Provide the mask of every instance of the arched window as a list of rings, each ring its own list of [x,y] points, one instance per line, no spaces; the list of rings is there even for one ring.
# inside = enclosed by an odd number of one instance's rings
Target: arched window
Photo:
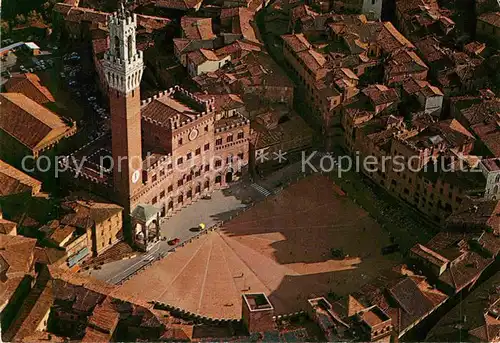
[[[499,186],[497,185],[495,185],[493,189],[493,193],[496,194],[497,194],[499,190]]]
[[[131,34],[130,36],[129,34],[127,43],[128,45],[128,59],[131,60],[133,55],[133,38]]]
[[[115,36],[115,51],[117,58],[121,58],[120,53],[120,40],[118,36]]]
[[[500,183],[500,174],[496,176],[495,183]]]

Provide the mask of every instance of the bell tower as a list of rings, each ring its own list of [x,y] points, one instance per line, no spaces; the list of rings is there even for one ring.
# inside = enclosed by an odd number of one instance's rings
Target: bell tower
[[[130,13],[124,9],[121,3],[119,10],[111,15],[108,20],[110,47],[104,56],[103,65],[105,75],[108,85],[108,90],[110,102],[112,141],[113,169],[114,189],[118,196],[118,200],[127,211],[131,211],[131,197],[142,187],[142,154],[141,131],[140,94],[140,83],[143,72],[143,52],[137,50],[135,37],[137,22],[136,14]]]

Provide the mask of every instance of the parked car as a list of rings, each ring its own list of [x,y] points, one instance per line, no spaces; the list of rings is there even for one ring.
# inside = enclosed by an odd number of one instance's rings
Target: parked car
[[[384,255],[391,254],[400,250],[400,248],[399,244],[392,244],[388,246],[382,248],[381,253]]]
[[[179,238],[175,238],[173,239],[168,241],[167,243],[170,245],[176,245],[180,243],[180,239]]]
[[[343,259],[348,256],[344,253],[343,249],[332,248],[331,250],[331,254],[334,259]]]

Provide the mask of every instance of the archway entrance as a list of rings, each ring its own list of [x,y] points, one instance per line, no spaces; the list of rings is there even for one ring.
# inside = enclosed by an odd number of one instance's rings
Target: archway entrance
[[[233,173],[231,169],[226,173],[225,179],[226,183],[228,183],[232,182],[233,178]]]

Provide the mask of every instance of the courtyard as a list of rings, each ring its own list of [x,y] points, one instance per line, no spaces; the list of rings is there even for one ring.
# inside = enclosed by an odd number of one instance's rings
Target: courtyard
[[[223,225],[220,229],[202,234],[188,244],[134,276],[120,287],[119,292],[141,297],[145,300],[163,302],[203,316],[230,319],[241,319],[241,294],[247,292],[265,292],[274,305],[276,314],[287,314],[306,309],[306,302],[308,298],[335,293],[342,296],[353,292],[377,274],[379,270],[392,267],[400,262],[400,254],[381,256],[381,248],[391,243],[389,237],[368,213],[356,205],[328,178],[320,175],[313,175],[295,183],[278,194],[267,198]],[[332,255],[332,250],[341,251],[344,258]],[[144,290],[145,283],[149,287]]]

